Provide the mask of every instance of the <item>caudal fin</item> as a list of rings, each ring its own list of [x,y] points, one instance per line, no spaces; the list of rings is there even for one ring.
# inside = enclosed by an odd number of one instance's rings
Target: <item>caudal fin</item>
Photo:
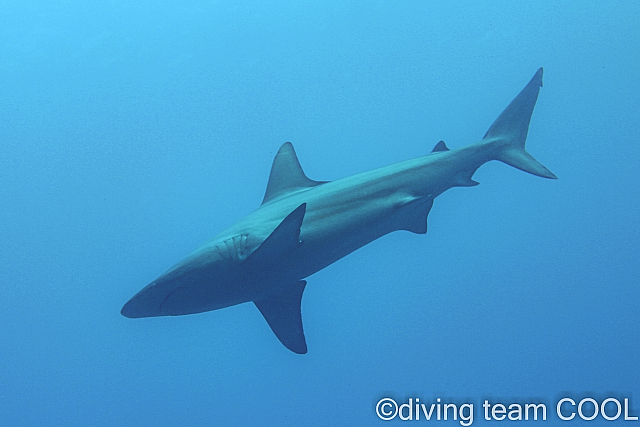
[[[542,84],[543,68],[540,68],[525,87],[498,117],[483,137],[483,142],[495,145],[496,149],[495,158],[507,164],[524,171],[544,178],[557,179],[555,175],[528,153],[525,149],[525,144],[532,113]]]

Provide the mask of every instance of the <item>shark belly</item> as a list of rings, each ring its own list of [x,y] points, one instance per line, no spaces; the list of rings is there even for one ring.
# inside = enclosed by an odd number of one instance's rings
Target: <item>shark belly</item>
[[[303,223],[300,238],[302,242],[300,249],[293,254],[290,261],[285,260],[286,269],[292,272],[301,279],[305,278],[321,270],[362,247],[391,232],[408,228],[404,225],[414,221],[415,216],[426,225],[427,207],[431,207],[427,200],[409,207],[403,206],[398,201],[401,197],[388,197],[363,203],[356,209],[327,216],[320,210],[314,213],[313,204],[309,203],[308,223]],[[422,200],[418,198],[403,197],[405,199]],[[421,213],[414,213],[418,209]]]

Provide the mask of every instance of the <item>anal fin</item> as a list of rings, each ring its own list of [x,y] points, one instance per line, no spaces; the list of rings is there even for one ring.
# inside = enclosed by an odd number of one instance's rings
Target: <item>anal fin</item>
[[[276,336],[285,347],[297,354],[305,354],[307,351],[307,347],[303,329],[301,314],[301,300],[303,292],[307,282],[302,280],[285,287],[281,292],[264,299],[259,300],[254,302]]]

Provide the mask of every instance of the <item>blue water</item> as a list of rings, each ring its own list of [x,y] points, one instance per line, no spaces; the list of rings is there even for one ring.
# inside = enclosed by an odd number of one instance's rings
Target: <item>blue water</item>
[[[374,410],[379,399],[474,404],[474,425],[484,424],[482,403],[545,403],[548,418],[528,425],[640,425],[635,421],[604,421],[559,420],[555,406],[561,397],[630,400],[630,416],[640,416],[640,220],[640,122],[640,35],[638,2],[372,2],[84,1],[28,2],[5,0],[0,11],[0,426],[385,426]],[[192,316],[132,320],[119,315],[120,308],[132,295],[210,237],[260,206],[272,159],[282,142],[292,141],[309,178],[331,180],[427,153],[442,138],[452,149],[476,141],[540,66],[545,66],[544,85],[532,120],[527,148],[560,179],[556,181],[537,178],[495,161],[482,167],[475,176],[481,186],[453,189],[435,200],[426,237],[401,231],[384,237],[309,278],[302,308],[309,353],[301,357],[283,348],[251,303]],[[461,425],[422,419],[408,424]],[[405,425],[397,416],[391,425]]]

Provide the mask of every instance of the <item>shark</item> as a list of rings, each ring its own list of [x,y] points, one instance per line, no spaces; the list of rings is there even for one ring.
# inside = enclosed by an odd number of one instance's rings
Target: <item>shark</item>
[[[129,318],[185,315],[210,311],[245,303],[254,303],[277,338],[288,349],[300,355],[308,352],[302,323],[301,302],[308,277],[373,241],[389,233],[400,230],[423,234],[427,232],[427,219],[436,197],[452,187],[470,187],[478,185],[472,178],[477,169],[486,162],[497,160],[539,177],[554,179],[558,178],[524,149],[533,111],[542,85],[543,69],[539,68],[529,82],[498,117],[481,140],[461,148],[449,149],[443,141],[438,142],[429,154],[329,182],[309,179],[304,173],[292,144],[288,141],[280,147],[273,161],[264,197],[261,204],[254,212],[222,231],[134,295],[121,309],[121,314]]]

